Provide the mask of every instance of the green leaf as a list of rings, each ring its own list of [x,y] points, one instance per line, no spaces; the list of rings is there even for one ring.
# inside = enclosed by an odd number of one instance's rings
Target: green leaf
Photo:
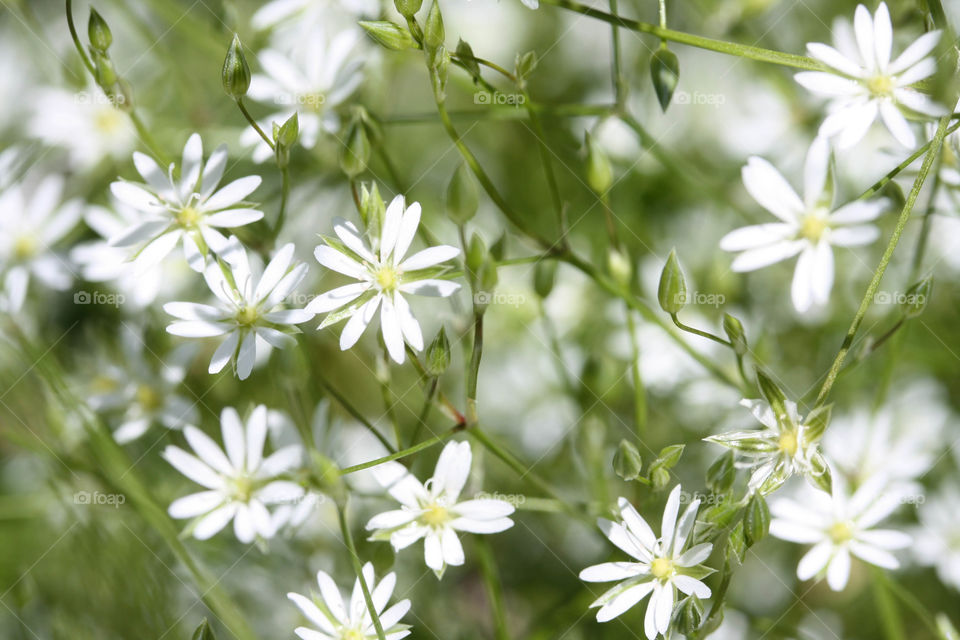
[[[757,381],[761,393],[770,406],[779,422],[787,415],[786,404],[786,396],[776,383],[764,372],[759,367],[756,371]]]
[[[435,377],[443,374],[449,365],[451,357],[450,350],[450,345],[445,333],[445,328],[442,327],[434,339],[427,348],[425,359],[425,368],[428,374]]]
[[[805,420],[805,427],[802,434],[804,441],[808,443],[816,442],[821,439],[830,419],[833,404],[816,408],[808,414]]]
[[[616,474],[624,480],[631,481],[640,477],[642,470],[642,459],[635,445],[623,438],[619,444],[613,459],[613,467]]]
[[[676,55],[665,47],[661,47],[651,58],[650,69],[653,86],[662,111],[666,112],[679,79],[679,64]]]
[[[672,315],[677,314],[685,306],[687,294],[686,284],[674,249],[670,253],[661,274],[658,290],[658,300],[661,307],[664,311]]]
[[[744,524],[742,519],[730,532],[726,549],[726,554],[727,562],[731,564],[733,560],[738,564],[742,564],[745,558],[746,551],[748,547],[745,536],[744,529]]]

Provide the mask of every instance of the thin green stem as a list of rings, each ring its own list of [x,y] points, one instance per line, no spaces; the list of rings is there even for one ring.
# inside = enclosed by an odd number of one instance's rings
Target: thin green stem
[[[556,214],[560,236],[565,242],[568,226],[564,207],[552,161],[550,157],[551,152],[546,144],[544,131],[540,117],[536,110],[532,106],[529,99],[529,95],[525,92],[526,102],[526,109],[531,123],[534,129],[534,135],[536,139],[540,156],[552,201]]]
[[[949,122],[950,115],[940,119],[937,130],[925,157],[922,165],[904,205],[895,228],[857,311],[817,397],[816,406],[823,406],[838,375],[850,348],[878,288],[882,278],[895,250],[918,197],[919,193],[936,158],[939,155]]]
[[[935,637],[939,637],[940,633],[934,622],[935,617],[911,591],[905,588],[893,579],[890,576],[886,571],[877,571],[875,574],[876,579],[884,583],[887,588],[914,612],[919,620],[933,633]]]
[[[387,362],[389,357],[384,347],[384,352],[382,355],[382,360],[378,366],[378,380],[385,412],[391,425],[396,443],[398,448],[402,446],[403,442],[400,431],[399,421],[395,411],[396,399],[393,394],[391,384],[390,368]]]
[[[288,202],[290,189],[290,183],[289,170],[286,166],[281,169],[281,200],[278,215],[272,231],[272,235],[274,240],[278,237],[284,225],[285,221],[286,210]]]
[[[275,150],[275,144],[270,138],[262,129],[246,108],[243,102],[242,98],[237,98],[235,101],[239,109],[247,121],[265,142],[267,143],[271,150]]]
[[[391,453],[395,453],[397,450],[389,440],[379,432],[379,430],[368,420],[367,420],[357,408],[318,372],[314,371],[314,374],[320,384],[328,394],[336,400],[352,417],[358,421],[380,441]]]
[[[467,373],[466,396],[466,415],[468,427],[475,425],[478,421],[477,402],[477,394],[478,376],[483,347],[483,311],[474,309],[474,328],[473,343]]]
[[[495,636],[496,640],[509,640],[501,581],[497,569],[488,541],[482,537],[478,537],[475,546],[478,552],[481,572],[486,589],[494,622]]]
[[[611,73],[616,99],[616,105],[621,106],[626,103],[627,95],[627,88],[626,79],[622,67],[622,58],[619,28],[616,24],[611,24],[611,46],[612,50],[611,63]],[[617,0],[609,0],[608,4],[610,9],[610,13],[614,15],[618,14],[618,5]]]
[[[883,570],[873,567],[874,578],[872,585],[876,611],[880,619],[886,640],[906,640],[902,622],[897,604],[886,584],[875,575]]]
[[[412,435],[410,441],[416,442],[428,418],[435,399],[439,384],[439,379],[435,376],[429,380],[427,392],[424,398],[424,402],[420,412]]]
[[[363,463],[344,468],[340,470],[341,475],[345,475],[353,473],[378,466],[385,463],[401,459],[431,447],[447,439],[462,429],[462,426],[456,426],[449,429],[443,433],[432,437],[417,444],[397,452]]]
[[[677,314],[675,313],[670,314],[673,322],[678,328],[686,332],[706,338],[730,348],[734,348],[731,342],[725,339],[705,331],[694,328],[684,324],[680,321]]]
[[[647,411],[646,393],[641,375],[640,362],[640,348],[637,333],[637,328],[632,309],[626,308],[627,324],[631,346],[631,373],[634,385],[634,408],[635,430],[638,438],[643,442],[646,435]]]
[[[932,140],[925,143],[909,156],[861,194],[855,199],[859,200],[868,198],[879,192],[883,187],[928,151],[933,141]],[[946,131],[946,136],[960,128],[960,120],[951,125]],[[950,119],[956,118],[958,114],[951,114]]]
[[[366,584],[366,580],[363,575],[362,566],[356,551],[352,535],[350,530],[346,512],[346,504],[338,506],[338,513],[342,535],[345,543],[349,551],[355,574],[361,587],[368,612],[371,618],[379,640],[387,640],[370,592],[370,587]]]
[[[74,44],[85,66],[91,75],[95,75],[95,69],[80,40],[74,22],[72,11],[72,0],[66,0],[65,8],[69,31]]]

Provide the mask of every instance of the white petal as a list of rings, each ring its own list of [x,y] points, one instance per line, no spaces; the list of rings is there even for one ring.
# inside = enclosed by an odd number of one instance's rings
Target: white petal
[[[908,47],[892,62],[888,68],[888,73],[893,74],[898,74],[914,65],[929,54],[935,47],[940,39],[942,32],[938,30],[926,33],[921,36]]]
[[[816,94],[832,97],[849,96],[855,95],[861,92],[862,88],[856,81],[829,73],[823,72],[801,72],[794,75],[794,79],[803,87]]]
[[[403,271],[413,271],[428,268],[449,260],[459,255],[460,251],[458,248],[447,245],[440,245],[421,250],[400,263],[399,268]]]
[[[346,350],[354,346],[366,329],[370,322],[382,297],[378,295],[362,305],[350,318],[341,333],[339,343],[341,350]]]
[[[299,466],[302,455],[302,447],[299,445],[288,445],[279,449],[266,458],[261,464],[259,470],[260,475],[267,477],[272,477],[293,469]]]
[[[336,234],[344,244],[348,248],[362,258],[372,263],[378,262],[373,254],[367,247],[360,232],[354,224],[341,218],[334,218],[334,230]]]
[[[382,262],[387,262],[394,248],[399,234],[402,217],[405,207],[403,195],[397,195],[386,208],[383,225],[380,238],[380,257]]]
[[[692,547],[678,558],[676,562],[679,566],[689,567],[697,565],[705,561],[711,554],[713,546],[711,543],[701,543]]]
[[[655,606],[655,621],[657,629],[661,634],[666,634],[669,629],[670,621],[673,608],[674,594],[672,587],[663,586],[655,595],[655,601],[651,598],[651,606]]]
[[[436,297],[447,297],[459,290],[460,284],[448,280],[434,279],[423,279],[401,284],[399,288],[401,292],[417,295]]]
[[[689,576],[683,575],[676,575],[672,580],[673,584],[682,592],[688,595],[695,595],[699,598],[704,599],[711,597],[711,590],[701,581]]]
[[[208,373],[213,374],[219,373],[234,356],[239,340],[239,331],[233,331],[228,336],[217,348],[214,353],[209,364]]]
[[[383,296],[380,318],[381,332],[388,352],[392,360],[399,364],[403,364],[405,357],[405,348],[399,316],[393,303],[389,297]]]
[[[277,285],[286,273],[293,258],[294,248],[294,243],[288,243],[279,249],[264,269],[256,288],[253,297],[258,302],[263,300]]]
[[[800,580],[808,580],[816,575],[826,567],[831,558],[833,551],[833,547],[829,541],[824,540],[813,547],[805,554],[798,564],[797,575]]]
[[[314,255],[320,264],[332,270],[357,279],[364,279],[367,270],[358,262],[329,246],[322,245],[315,248]]]
[[[746,251],[740,254],[733,262],[731,267],[734,272],[744,272],[759,269],[792,257],[801,251],[807,243],[801,240],[785,240],[775,244]]]
[[[218,491],[204,491],[179,498],[172,503],[168,509],[169,515],[176,519],[192,518],[209,512],[223,503],[224,499],[223,495]]]
[[[874,38],[875,58],[878,64],[878,68],[882,70],[886,69],[890,62],[892,46],[892,26],[889,11],[885,3],[881,2],[874,15]]]
[[[844,589],[849,578],[850,566],[850,556],[848,551],[844,548],[838,550],[830,562],[827,572],[827,582],[831,589],[835,591],[840,591]]]
[[[287,596],[313,624],[317,625],[320,629],[329,634],[335,634],[336,630],[326,615],[309,599],[297,593],[288,593]]]
[[[264,213],[260,210],[241,208],[239,209],[229,209],[217,212],[207,216],[203,219],[204,224],[215,227],[240,227],[255,222],[264,218]]]
[[[256,336],[255,332],[248,332],[242,340],[237,356],[236,370],[238,379],[243,380],[249,377],[256,360]]]
[[[742,179],[745,187],[750,194],[760,205],[785,222],[795,223],[799,214],[804,210],[803,203],[794,190],[778,171],[767,161],[758,157],[751,157],[746,166],[742,170]]]
[[[361,282],[342,286],[326,292],[316,297],[308,303],[305,309],[311,313],[316,314],[325,313],[339,308],[351,302],[370,289],[371,284],[367,282]]]
[[[181,321],[171,323],[166,329],[168,333],[182,337],[210,337],[222,335],[231,330],[231,326],[221,322],[197,321]]]
[[[434,532],[429,532],[424,539],[424,556],[426,565],[435,571],[441,571],[444,567],[444,560],[443,551],[439,535]]]
[[[452,566],[459,566],[463,564],[465,560],[462,546],[454,529],[448,527],[442,530],[441,539],[441,544],[445,563]]]
[[[804,313],[812,307],[814,300],[814,279],[817,268],[815,251],[813,247],[808,247],[801,253],[796,265],[791,288],[791,298],[796,311]]]
[[[181,163],[181,178],[180,189],[181,195],[188,194],[192,192],[199,179],[201,174],[203,150],[201,138],[198,133],[193,133],[188,139],[184,147]]]
[[[889,202],[885,200],[874,200],[866,202],[860,201],[854,201],[844,206],[829,215],[829,221],[833,224],[853,224],[871,221],[875,219],[889,206]]]
[[[489,534],[498,533],[511,528],[514,523],[510,518],[506,517],[485,520],[461,517],[450,521],[450,526],[456,530],[479,534]]]
[[[839,71],[847,75],[854,77],[862,76],[863,70],[857,62],[849,59],[836,49],[828,45],[821,43],[808,43],[806,46],[810,56]]]
[[[916,143],[916,139],[909,125],[904,117],[896,107],[890,101],[883,101],[880,105],[880,114],[884,123],[893,136],[899,143],[908,148],[913,148]]]
[[[829,233],[828,240],[831,245],[845,247],[865,245],[873,243],[880,236],[880,232],[877,227],[870,225],[855,226],[832,229]]]
[[[811,145],[806,156],[804,172],[804,201],[807,207],[813,207],[821,201],[827,186],[830,155],[829,143],[825,137],[817,137]]]
[[[874,41],[874,27],[873,20],[869,12],[865,6],[860,4],[855,11],[854,24],[857,45],[862,59],[869,69],[876,69],[876,61]]]
[[[795,233],[795,225],[783,223],[770,223],[766,224],[753,225],[737,229],[726,234],[720,241],[719,247],[725,251],[742,251],[761,247],[779,242],[786,239]]]
[[[395,264],[400,262],[403,259],[413,240],[420,222],[421,214],[421,205],[417,202],[413,202],[406,210],[401,219],[401,222],[393,252],[393,260]]]
[[[246,469],[245,463],[246,439],[243,424],[237,411],[231,407],[225,407],[221,413],[221,428],[224,445],[227,455],[233,468],[240,470]]]
[[[161,456],[182,474],[191,480],[209,489],[218,489],[224,485],[220,476],[208,466],[192,455],[175,446],[167,446]]]
[[[215,211],[220,209],[224,209],[242,200],[259,186],[262,179],[258,176],[247,176],[233,181],[221,188],[203,203],[203,208],[208,211]]]
[[[657,538],[653,531],[645,520],[636,510],[625,497],[618,498],[618,506],[621,517],[630,533],[632,533],[646,549],[651,550],[656,546]]]
[[[912,544],[913,538],[908,534],[893,530],[875,530],[871,531],[864,531],[858,534],[857,539],[862,542],[885,550],[898,549],[906,548]]]
[[[851,147],[861,140],[875,120],[878,114],[878,105],[876,100],[872,100],[862,105],[851,109],[849,115],[851,122],[843,130],[839,135],[837,142],[837,146],[842,149],[847,149]],[[822,129],[828,123],[825,119]]]
[[[133,183],[122,181],[111,182],[110,189],[112,194],[121,202],[135,209],[146,212],[157,212],[159,208],[160,204],[156,196],[145,189]]]
[[[623,580],[637,576],[645,571],[644,566],[637,563],[627,562],[608,562],[584,568],[579,575],[580,580],[590,582],[606,582]]]
[[[605,622],[617,617],[635,605],[653,591],[654,587],[654,582],[646,582],[630,587],[614,597],[597,612],[597,622]]]
[[[905,71],[896,78],[897,87],[905,87],[914,83],[918,82],[931,76],[936,72],[936,61],[932,58],[927,58],[922,60]]]
[[[899,568],[899,561],[889,552],[873,546],[855,541],[851,541],[850,546],[850,550],[855,556],[868,563],[887,569],[895,569]]]
[[[681,491],[681,485],[676,485],[669,495],[664,510],[661,526],[661,539],[664,545],[670,545],[673,538],[680,504]]]
[[[443,492],[452,500],[456,500],[463,488],[469,475],[472,459],[472,453],[469,443],[465,442],[450,442],[443,449],[438,459],[433,476],[433,488],[437,493]]]
[[[237,503],[231,503],[212,511],[197,522],[193,529],[192,534],[197,540],[204,540],[208,539],[223,529],[234,516],[236,512]]]
[[[342,623],[346,623],[348,620],[347,611],[340,591],[333,579],[326,573],[322,571],[318,571],[317,576],[317,580],[321,595],[325,604],[330,612],[336,619]]]
[[[184,435],[191,447],[200,459],[206,464],[215,470],[225,475],[233,475],[236,471],[220,447],[207,435],[195,427],[189,425],[184,428]]]
[[[259,467],[262,460],[263,448],[265,443],[267,428],[267,411],[265,405],[258,405],[251,413],[247,422],[246,435],[246,468],[251,471],[255,470]]]

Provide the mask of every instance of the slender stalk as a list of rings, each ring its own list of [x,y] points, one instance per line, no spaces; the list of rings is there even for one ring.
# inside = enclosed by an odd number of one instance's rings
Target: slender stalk
[[[625,104],[627,97],[627,85],[625,76],[622,69],[622,59],[619,28],[616,24],[612,24],[611,29],[611,46],[612,50],[611,63],[611,68],[612,82],[614,87],[616,99],[616,104],[620,107]],[[610,9],[610,13],[614,15],[618,14],[618,5],[617,0],[609,0],[608,4]]]
[[[390,368],[386,361],[390,357],[385,351],[382,356],[383,359],[378,366],[378,379],[385,413],[391,425],[396,443],[398,448],[402,446],[403,441],[401,438],[399,422],[395,409],[396,401],[392,391],[391,384]]]
[[[289,169],[285,167],[281,169],[281,200],[278,215],[272,233],[273,238],[275,241],[284,226],[285,220],[286,210],[288,202],[290,189],[290,184]]]
[[[882,278],[895,250],[918,197],[920,191],[933,164],[941,149],[950,115],[940,119],[938,128],[925,157],[922,165],[904,205],[892,235],[870,282],[852,322],[817,397],[816,406],[823,406],[838,375],[858,330],[878,288]]]
[[[935,637],[939,637],[940,633],[933,621],[935,617],[913,593],[913,592],[905,588],[889,576],[887,571],[878,571],[874,574],[878,580],[884,583],[887,588],[909,608],[916,614],[917,618],[921,620],[928,629],[933,633]]]
[[[733,346],[731,342],[708,332],[694,328],[684,324],[679,320],[678,316],[675,312],[674,314],[670,314],[674,324],[680,329],[686,332],[706,338],[723,345],[732,348]]]
[[[428,418],[435,399],[439,384],[439,379],[435,376],[429,380],[427,392],[424,398],[424,402],[418,417],[410,442],[416,442]]]
[[[550,157],[551,152],[545,143],[545,135],[540,116],[530,103],[529,95],[525,93],[527,99],[526,108],[530,122],[534,129],[534,135],[538,144],[538,148],[553,205],[556,213],[560,236],[565,243],[568,226],[564,207],[552,161]]]
[[[472,350],[467,372],[466,397],[466,414],[468,427],[476,424],[478,420],[477,405],[477,396],[478,374],[483,348],[483,311],[474,310],[474,333]]]
[[[505,613],[504,601],[501,582],[488,541],[483,537],[478,537],[475,545],[480,563],[480,569],[486,589],[494,622],[495,640],[509,640],[509,636]]]
[[[387,462],[401,459],[431,447],[447,439],[462,429],[459,425],[449,429],[443,433],[432,437],[417,444],[397,452],[363,463],[341,469],[340,474],[346,475],[378,466]]]
[[[95,69],[80,40],[74,22],[72,11],[72,0],[66,0],[65,7],[67,21],[70,34],[74,44],[85,66],[91,75],[95,75]]]
[[[329,395],[335,399],[351,416],[358,421],[380,441],[391,453],[395,453],[397,450],[387,438],[381,434],[377,428],[368,420],[362,414],[352,403],[335,388],[318,372],[313,371],[319,383]]]
[[[235,101],[239,109],[245,118],[252,127],[266,143],[267,143],[271,150],[275,150],[275,146],[274,143],[266,133],[262,129],[251,115],[244,104],[242,98],[237,98]]]
[[[631,308],[626,309],[627,324],[631,346],[631,373],[634,384],[634,410],[635,430],[638,438],[643,442],[646,435],[647,409],[646,394],[641,375],[640,362],[640,349],[638,340],[636,323]]]
[[[353,539],[350,530],[346,513],[346,505],[338,505],[338,513],[342,535],[350,554],[353,567],[362,591],[368,612],[371,618],[379,640],[387,640],[370,592],[370,588],[367,584],[363,575],[361,563],[356,551]]]
[[[874,568],[873,572],[875,577],[871,584],[874,597],[875,609],[880,619],[886,640],[906,640],[902,622],[897,604],[886,584],[875,576],[882,570]]]

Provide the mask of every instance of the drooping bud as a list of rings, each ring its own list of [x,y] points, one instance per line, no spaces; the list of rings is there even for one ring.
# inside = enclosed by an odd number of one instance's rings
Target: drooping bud
[[[446,206],[448,214],[452,221],[459,225],[466,224],[476,213],[479,202],[479,196],[477,186],[469,168],[465,163],[461,163],[455,171],[448,185]]]
[[[94,49],[101,53],[106,53],[112,43],[112,33],[107,23],[97,11],[91,7],[88,25],[88,35],[90,46]]]
[[[687,294],[686,284],[676,255],[676,251],[672,250],[669,255],[661,274],[658,290],[658,300],[661,307],[664,311],[672,315],[677,314],[685,306]]]
[[[243,53],[239,36],[235,34],[224,60],[221,76],[222,85],[226,93],[234,99],[242,98],[248,91],[251,79],[251,74]]]
[[[748,345],[742,323],[734,316],[725,313],[723,319],[722,325],[725,332],[732,345],[734,351],[737,355],[741,356],[745,355],[748,350]]]
[[[623,438],[619,444],[613,459],[613,467],[616,474],[624,480],[629,481],[634,480],[640,476],[642,471],[642,459],[635,445]]]
[[[480,67],[475,57],[471,46],[465,40],[460,39],[455,50],[456,55],[465,68],[471,74],[475,84],[479,82],[481,75]]]
[[[543,299],[549,296],[552,291],[555,284],[557,268],[557,261],[553,260],[539,260],[536,264],[534,270],[534,289],[538,296]]]
[[[652,57],[650,65],[651,77],[655,92],[662,111],[666,112],[678,82],[679,76],[679,64],[676,55],[665,47],[661,47]]]
[[[624,250],[614,248],[610,248],[607,254],[607,267],[610,274],[620,287],[625,288],[629,287],[632,277],[632,268],[629,256]]]
[[[422,5],[422,0],[394,0],[395,7],[400,15],[406,18],[412,18],[420,9]]]
[[[437,377],[444,373],[449,365],[451,357],[450,350],[450,346],[443,327],[442,327],[434,339],[427,348],[425,360],[425,369],[430,376]]]
[[[596,144],[588,131],[585,136],[585,142],[587,153],[586,171],[587,183],[591,190],[600,195],[605,194],[613,184],[613,170],[607,154]]]
[[[360,21],[359,24],[376,42],[388,49],[398,51],[410,49],[419,47],[407,29],[389,21]]]

